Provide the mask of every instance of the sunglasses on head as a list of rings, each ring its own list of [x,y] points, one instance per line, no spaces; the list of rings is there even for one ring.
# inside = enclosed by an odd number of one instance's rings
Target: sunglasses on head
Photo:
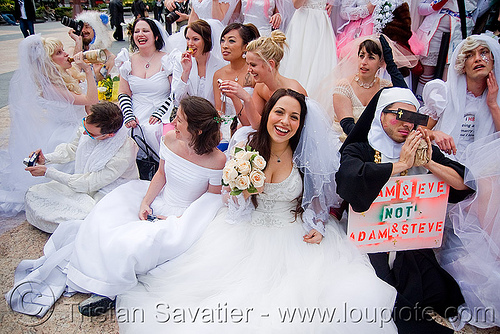
[[[400,108],[396,109],[398,110],[383,110],[384,113],[391,113],[396,115],[396,119],[405,122],[414,123],[412,124],[419,125],[425,126],[427,125],[429,116],[427,115],[407,110]]]

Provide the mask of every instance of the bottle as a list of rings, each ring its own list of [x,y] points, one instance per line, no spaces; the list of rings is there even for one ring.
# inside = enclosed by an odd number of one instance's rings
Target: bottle
[[[105,51],[102,49],[99,49],[95,50],[91,50],[83,52],[83,60],[86,62],[94,64],[97,63],[104,63],[107,61],[107,57]],[[73,62],[75,60],[71,57],[67,57],[69,62]]]

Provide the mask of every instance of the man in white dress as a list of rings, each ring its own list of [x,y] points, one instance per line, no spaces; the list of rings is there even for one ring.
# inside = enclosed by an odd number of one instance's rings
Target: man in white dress
[[[60,223],[70,220],[84,219],[96,203],[107,193],[119,185],[133,179],[138,179],[138,172],[135,160],[137,152],[137,147],[132,139],[128,137],[126,129],[122,128],[123,116],[118,106],[110,102],[104,102],[91,106],[92,113],[82,120],[82,124],[73,142],[60,144],[56,147],[55,151],[44,155],[40,148],[34,152],[38,154],[37,165],[25,168],[35,177],[44,176],[53,180],[49,182],[32,186],[28,191],[25,198],[27,220],[34,226],[48,233],[52,233]],[[75,161],[75,170],[74,174],[65,173],[46,165],[68,163]]]
[[[469,144],[500,130],[500,105],[497,80],[500,74],[500,67],[495,65],[495,59],[500,59],[500,47],[497,40],[483,34],[469,37],[460,43],[453,55],[448,73],[448,78],[446,83],[440,80],[429,81],[424,88],[423,95],[425,105],[420,112],[430,115],[428,127],[434,130],[430,133],[431,138],[441,150],[448,154],[450,158],[462,162],[461,157]]]

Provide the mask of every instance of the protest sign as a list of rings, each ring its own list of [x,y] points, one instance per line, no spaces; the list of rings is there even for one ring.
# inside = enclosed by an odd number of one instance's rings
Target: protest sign
[[[360,213],[355,212],[349,207],[348,230],[348,236],[363,252],[370,253],[377,252],[441,247],[442,238],[449,192],[449,186],[432,174],[422,174],[424,175],[401,176],[391,177],[381,190],[378,196],[367,211]]]

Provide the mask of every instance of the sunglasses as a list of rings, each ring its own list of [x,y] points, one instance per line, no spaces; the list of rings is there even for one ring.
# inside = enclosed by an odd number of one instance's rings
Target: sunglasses
[[[396,115],[396,119],[401,121],[406,122],[412,123],[416,125],[426,126],[427,125],[429,116],[427,115],[403,109],[401,108],[396,109],[398,110],[383,110],[384,113],[391,113]]]
[[[88,130],[85,125],[86,117],[85,117],[83,118],[82,119],[82,123],[84,130],[85,133],[92,139],[98,139],[103,137],[107,134],[102,134],[97,136],[93,136]]]

